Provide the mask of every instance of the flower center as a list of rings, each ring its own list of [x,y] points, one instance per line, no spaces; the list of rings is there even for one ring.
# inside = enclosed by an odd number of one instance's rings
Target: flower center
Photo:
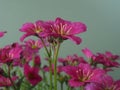
[[[60,29],[58,33],[62,35],[66,35],[69,34],[69,33],[71,29],[71,26],[69,29],[67,24],[62,25],[64,24],[60,23],[59,29]]]
[[[28,74],[28,78],[30,79],[34,78],[34,74],[33,73],[29,73],[31,74]]]
[[[82,82],[87,81],[85,80],[91,79],[89,78],[93,75],[89,73],[91,72],[87,72],[86,75],[83,70],[80,69],[76,71],[78,78],[79,81]]]
[[[65,24],[59,23],[61,24],[54,24],[54,26],[51,26],[51,28],[52,32],[58,34],[62,36],[67,35],[68,35],[70,31],[72,28],[66,24]]]
[[[36,49],[38,47],[36,45],[32,45],[32,49]]]
[[[38,34],[43,31],[41,27],[36,25],[35,23],[35,33]]]
[[[37,29],[36,32],[37,34],[43,31],[41,29]]]

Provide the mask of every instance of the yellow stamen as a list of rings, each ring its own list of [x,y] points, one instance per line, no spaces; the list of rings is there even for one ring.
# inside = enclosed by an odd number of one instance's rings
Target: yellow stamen
[[[32,45],[32,49],[36,49],[37,47],[38,46]]]

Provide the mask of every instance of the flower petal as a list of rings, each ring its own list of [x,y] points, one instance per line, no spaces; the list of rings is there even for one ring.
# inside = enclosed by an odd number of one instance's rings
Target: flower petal
[[[79,45],[82,41],[83,40],[79,37],[75,36],[70,35],[72,36],[65,36],[68,38],[76,44]]]
[[[72,80],[69,80],[69,85],[72,87],[79,87],[84,85],[84,82],[80,82],[80,81],[74,79],[70,79]]]

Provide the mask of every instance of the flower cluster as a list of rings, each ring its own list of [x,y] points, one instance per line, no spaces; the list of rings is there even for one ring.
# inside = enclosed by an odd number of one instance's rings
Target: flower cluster
[[[114,80],[108,73],[114,70],[112,69],[114,68],[118,68],[120,65],[119,61],[118,61],[120,57],[119,55],[112,54],[112,52],[108,51],[104,53],[99,53],[99,52],[95,54],[88,48],[86,48],[82,49],[83,54],[85,55],[87,60],[85,60],[85,57],[80,56],[76,54],[66,56],[65,58],[59,57],[59,53],[60,47],[64,41],[69,40],[70,40],[77,45],[81,45],[82,39],[76,34],[81,34],[87,30],[87,28],[85,24],[81,22],[72,22],[58,17],[54,21],[52,20],[45,21],[41,20],[36,21],[35,23],[29,22],[23,24],[19,31],[23,33],[23,34],[20,38],[20,42],[14,42],[1,48],[0,49],[0,87],[4,88],[7,90],[11,90],[9,89],[16,90],[58,90],[58,86],[60,86],[60,90],[75,90],[79,88],[81,89],[79,90],[120,90],[120,80]],[[45,54],[44,59],[43,61],[43,56],[41,56],[41,49],[42,49],[44,48]],[[0,32],[0,38],[4,36],[6,32],[7,31],[4,31]],[[31,36],[36,37],[35,39],[30,38]],[[44,60],[47,63],[43,63]]]

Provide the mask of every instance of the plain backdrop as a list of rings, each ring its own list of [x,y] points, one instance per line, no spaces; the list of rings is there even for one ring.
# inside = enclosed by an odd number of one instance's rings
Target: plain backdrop
[[[63,43],[61,48],[60,51],[60,55],[61,57],[65,57],[67,55],[71,55],[75,53],[79,55],[84,56],[81,52],[81,48],[87,47],[91,49],[94,53],[99,52],[111,51],[114,54],[119,54],[120,56],[120,0],[0,0],[0,31],[5,30],[7,31],[7,33],[4,37],[0,39],[0,46],[2,47],[13,42],[19,41],[19,39],[22,34],[19,30],[23,23],[28,22],[34,22],[37,20],[53,20],[57,17],[59,17],[72,21],[80,21],[84,22],[87,26],[87,32],[84,33],[79,35],[82,38],[83,42],[78,46],[76,45],[72,42],[68,40]],[[115,79],[119,79],[120,71],[120,69],[116,69],[114,73],[110,73]],[[43,56],[43,53],[41,53],[41,56]]]

